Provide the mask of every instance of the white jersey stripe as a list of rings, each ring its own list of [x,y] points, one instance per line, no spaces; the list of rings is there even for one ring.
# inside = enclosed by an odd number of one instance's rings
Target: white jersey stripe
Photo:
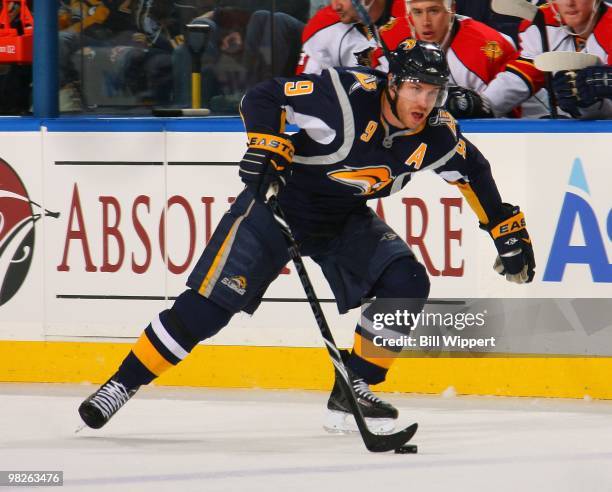
[[[353,113],[348,96],[345,91],[340,80],[338,73],[335,69],[331,68],[328,71],[337,95],[342,112],[343,120],[344,140],[341,146],[337,151],[327,155],[315,156],[308,157],[296,155],[292,161],[300,164],[317,165],[327,165],[336,163],[345,160],[351,150],[355,136],[354,118]]]

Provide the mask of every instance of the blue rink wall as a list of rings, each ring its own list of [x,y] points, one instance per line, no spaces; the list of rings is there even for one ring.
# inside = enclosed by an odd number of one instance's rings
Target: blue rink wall
[[[239,118],[175,119],[139,118],[65,118],[45,120],[6,117],[0,123],[0,381],[101,382],[110,375],[152,316],[172,303],[223,213],[241,188],[236,167],[246,146],[242,124]],[[490,269],[496,253],[489,238],[480,230],[468,204],[456,190],[431,173],[421,173],[401,192],[371,206],[409,243],[430,274],[433,298],[485,297],[566,298],[612,298],[612,122],[494,120],[462,122],[461,129],[487,156],[504,200],[522,205],[533,241],[538,266],[535,281],[527,286],[509,285]],[[190,358],[160,378],[159,384],[204,386],[326,389],[330,386],[333,372],[291,264],[267,292],[265,301],[254,317],[238,316],[220,334],[195,349]],[[544,341],[538,354],[527,351],[480,358],[406,358],[397,360],[381,390],[438,393],[450,386],[465,394],[612,398],[612,321],[591,331],[572,318],[560,344]],[[350,346],[358,312],[339,317],[325,282],[315,265],[306,261],[339,345]]]

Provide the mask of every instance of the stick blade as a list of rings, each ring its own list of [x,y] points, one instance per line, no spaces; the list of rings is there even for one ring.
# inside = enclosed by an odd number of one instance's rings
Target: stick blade
[[[366,447],[370,452],[386,452],[394,450],[409,442],[416,433],[418,429],[418,424],[415,423],[401,431],[390,435],[379,435],[370,433],[370,434],[363,436]]]
[[[563,70],[579,70],[591,66],[601,64],[600,58],[593,54],[578,52],[567,52],[556,51],[539,54],[534,60],[535,65],[539,70],[549,72],[555,72]]]
[[[525,0],[492,0],[491,7],[493,11],[499,14],[512,16],[521,18],[532,22],[538,11],[538,7]]]

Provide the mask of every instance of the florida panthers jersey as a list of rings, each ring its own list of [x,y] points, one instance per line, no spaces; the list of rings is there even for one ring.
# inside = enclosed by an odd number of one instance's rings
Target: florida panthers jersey
[[[499,74],[483,93],[489,99],[496,114],[504,114],[541,89],[545,83],[544,73],[538,70],[534,64],[534,58],[543,52],[541,36],[537,26],[524,20],[519,29],[520,47],[520,55],[516,60],[509,62],[505,71]],[[603,64],[610,64],[612,60],[612,10],[609,6],[602,4],[598,13],[598,20],[591,34],[585,39],[569,34],[568,27],[562,25],[548,3],[540,7],[544,15],[550,50],[555,51],[585,52],[597,55]]]
[[[295,146],[295,154],[292,166],[293,172],[279,199],[286,213],[302,228],[313,230],[336,228],[351,211],[364,206],[369,199],[383,197],[399,191],[408,183],[414,173],[431,170],[449,182],[458,185],[483,224],[498,213],[501,201],[487,161],[477,149],[462,135],[456,121],[446,111],[435,109],[420,127],[408,130],[393,129],[381,115],[381,103],[386,79],[383,73],[363,68],[349,69],[327,69],[320,76],[306,75],[290,79],[275,79],[261,83],[246,94],[240,107],[249,133],[282,131],[283,118],[301,128],[291,138]]]
[[[484,90],[492,79],[504,69],[506,64],[516,57],[516,49],[511,41],[494,29],[471,18],[457,15],[453,24],[450,44],[447,50],[447,58],[451,72],[451,83],[480,92]]]
[[[341,67],[366,66],[387,71],[388,64],[369,29],[360,23],[343,24],[338,15],[330,5],[317,12],[307,24],[302,35],[302,53],[296,70],[297,74],[306,73],[320,74],[323,69],[337,66]],[[378,24],[380,36],[390,49],[394,49],[401,41],[410,36],[410,30],[406,18],[406,10],[404,0],[394,0],[390,5],[390,11],[384,12]]]

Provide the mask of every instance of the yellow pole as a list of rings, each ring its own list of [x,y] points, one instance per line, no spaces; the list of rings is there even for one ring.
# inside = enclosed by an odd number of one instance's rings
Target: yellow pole
[[[192,109],[197,109],[201,108],[201,72],[192,72]]]

